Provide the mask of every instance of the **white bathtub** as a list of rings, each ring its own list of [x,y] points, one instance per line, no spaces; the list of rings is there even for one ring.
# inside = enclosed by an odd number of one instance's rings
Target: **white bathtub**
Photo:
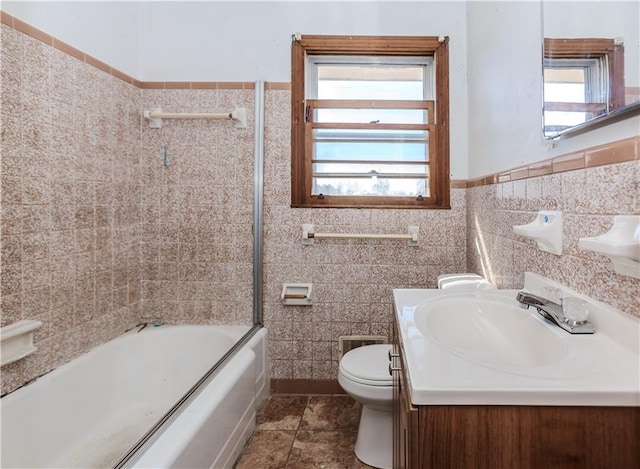
[[[148,327],[138,333],[133,331],[104,344],[1,399],[0,403],[2,468],[25,467],[67,468],[112,467],[186,392],[202,376],[248,331],[248,326],[176,326]],[[127,467],[201,467],[230,468],[255,427],[255,409],[268,393],[266,370],[266,330],[261,329],[201,386],[152,438],[131,459]]]

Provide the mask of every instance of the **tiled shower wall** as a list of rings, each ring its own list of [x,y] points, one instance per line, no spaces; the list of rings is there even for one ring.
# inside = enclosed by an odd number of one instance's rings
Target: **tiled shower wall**
[[[30,357],[2,368],[2,395],[143,322],[252,325],[253,187],[254,89],[237,84],[207,86],[203,89],[154,90],[155,84],[140,84],[71,48],[53,47],[51,38],[23,24],[27,35],[2,23],[2,259],[1,317],[3,326],[22,319],[38,319],[44,323],[34,336],[38,351]],[[187,121],[165,120],[162,129],[150,129],[141,116],[141,110],[159,106],[173,112],[211,112],[247,107],[248,128],[236,130],[231,122],[193,120]],[[163,158],[164,147],[167,151],[167,166]],[[12,19],[3,14],[3,23]]]
[[[470,270],[483,274],[500,288],[522,288],[524,281],[524,271],[532,271],[559,282],[577,291],[640,318],[640,279],[615,274],[612,263],[605,255],[578,249],[578,238],[602,235],[611,228],[614,215],[640,214],[640,163],[638,159],[638,139],[631,139],[605,149],[609,154],[624,153],[636,160],[584,168],[467,189],[467,205],[468,266]],[[563,214],[563,254],[559,256],[539,250],[534,243],[513,233],[513,226],[532,222],[539,210],[561,210]],[[581,159],[572,157],[573,166],[583,166]]]
[[[1,175],[2,179],[1,321],[3,326],[21,319],[36,319],[44,323],[35,333],[36,354],[2,368],[2,395],[136,325],[140,286],[139,242],[140,238],[139,131],[140,90],[61,51],[3,24],[2,29]]]
[[[270,333],[271,379],[336,379],[338,364],[338,337],[342,335],[382,335],[389,338],[392,315],[392,289],[406,287],[435,287],[437,275],[447,272],[460,272],[466,270],[466,215],[463,189],[452,189],[452,210],[320,209],[290,209],[290,91],[275,89],[267,92],[265,126],[265,187],[264,322]],[[318,232],[406,233],[409,225],[419,225],[420,246],[412,247],[405,241],[339,240],[320,240],[309,246],[302,245],[302,227],[303,223],[313,223]],[[283,282],[313,283],[313,306],[284,306],[279,299]]]
[[[142,192],[142,275],[141,314],[144,321],[230,325],[253,325],[253,249],[254,137],[254,89],[217,89],[143,89],[143,109],[161,107],[169,112],[226,112],[238,107],[247,109],[247,129],[236,129],[231,121],[207,120],[164,120],[162,129],[151,129],[145,124],[142,129],[141,168]],[[166,147],[166,166],[163,158]]]

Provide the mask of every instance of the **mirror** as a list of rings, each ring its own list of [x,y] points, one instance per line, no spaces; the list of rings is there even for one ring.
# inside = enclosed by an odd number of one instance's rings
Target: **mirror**
[[[544,138],[555,138],[578,134],[599,126],[640,114],[640,1],[596,1],[590,2],[543,0],[543,94],[544,98],[543,121]]]

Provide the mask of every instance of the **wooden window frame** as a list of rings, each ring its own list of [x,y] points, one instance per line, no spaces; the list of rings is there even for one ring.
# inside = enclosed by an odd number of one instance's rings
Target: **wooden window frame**
[[[449,142],[449,70],[448,37],[388,36],[333,36],[301,35],[292,40],[291,139],[291,206],[311,208],[417,208],[450,209]],[[311,126],[306,122],[305,115],[308,102],[305,97],[305,68],[307,55],[353,55],[430,56],[434,57],[435,77],[435,105],[428,112],[434,119],[428,121],[432,130],[429,136],[432,141],[429,162],[429,183],[431,195],[424,197],[352,196],[325,195],[320,197],[311,193],[312,164],[311,159]]]
[[[609,76],[609,111],[625,106],[624,57],[624,44],[618,44],[614,39],[598,38],[544,38],[543,51],[544,59],[583,59],[607,57]],[[587,103],[580,105],[573,103],[564,103],[544,102],[545,110],[557,111],[603,112],[607,110],[594,103]]]

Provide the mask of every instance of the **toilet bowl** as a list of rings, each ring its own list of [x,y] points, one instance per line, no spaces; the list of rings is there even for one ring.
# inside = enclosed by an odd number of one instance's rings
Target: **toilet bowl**
[[[477,274],[471,273],[458,273],[454,274],[443,274],[437,277],[438,289],[460,290],[467,291],[491,289],[495,289],[495,287],[483,277]]]
[[[378,344],[362,346],[352,350],[345,354],[340,362],[338,380],[344,391],[357,401],[361,403],[362,409],[355,448],[355,454],[362,462],[376,468],[391,469],[393,457],[393,430],[392,407],[393,400],[392,379],[389,373],[389,352],[392,346],[388,344]]]

